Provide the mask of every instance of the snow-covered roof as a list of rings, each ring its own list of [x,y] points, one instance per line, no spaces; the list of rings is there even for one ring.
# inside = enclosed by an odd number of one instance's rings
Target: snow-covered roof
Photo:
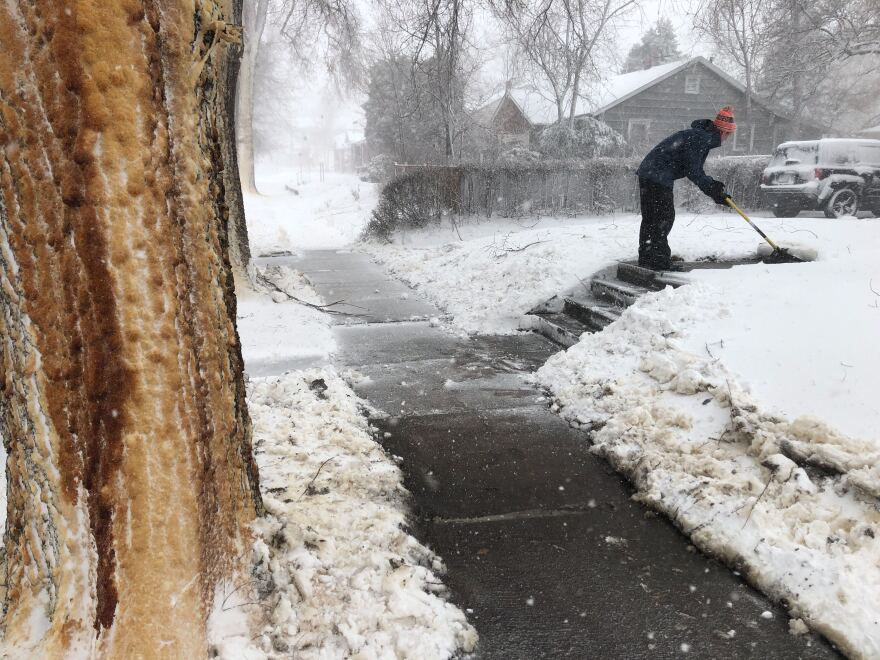
[[[655,84],[696,63],[701,64],[744,94],[747,90],[744,84],[702,56],[697,56],[643,70],[612,77],[594,87],[592,99],[588,99],[587,112],[592,115],[599,115]],[[780,116],[786,116],[782,111],[774,108],[766,101],[753,95],[753,101],[762,105]]]
[[[857,133],[868,138],[876,138],[880,139],[880,125],[870,127],[862,130]]]
[[[704,58],[691,58],[677,61],[612,77],[596,85],[591,94],[587,106],[590,114],[599,114],[614,106],[638,92],[675,73],[694,60]]]
[[[557,107],[555,103],[533,86],[516,86],[496,96],[475,112],[475,117],[480,124],[490,126],[505,96],[509,95],[523,113],[527,120],[532,124],[550,124],[557,121]]]

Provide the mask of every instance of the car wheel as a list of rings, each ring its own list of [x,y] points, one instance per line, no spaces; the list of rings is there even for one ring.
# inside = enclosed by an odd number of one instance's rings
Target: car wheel
[[[787,206],[779,206],[772,209],[772,211],[774,216],[778,218],[794,217],[798,215],[801,209],[797,207]]]
[[[845,215],[855,215],[858,210],[858,197],[855,191],[849,188],[842,188],[834,192],[823,210],[827,218],[838,218]]]

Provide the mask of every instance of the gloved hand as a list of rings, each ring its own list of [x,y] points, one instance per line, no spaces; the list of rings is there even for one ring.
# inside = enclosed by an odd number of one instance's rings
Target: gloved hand
[[[708,193],[715,203],[722,205],[724,205],[728,195],[726,192],[724,183],[718,181],[714,181],[709,187]]]

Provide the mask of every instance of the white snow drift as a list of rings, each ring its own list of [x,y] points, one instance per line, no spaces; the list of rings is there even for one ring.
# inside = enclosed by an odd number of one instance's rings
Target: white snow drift
[[[362,403],[331,367],[254,380],[249,387],[248,406],[254,422],[254,442],[268,516],[257,523],[258,541],[254,549],[257,581],[275,586],[266,603],[262,636],[255,641],[268,657],[380,659],[384,658],[438,659],[475,648],[476,634],[461,611],[442,598],[445,590],[436,573],[443,570],[441,560],[404,531],[407,524],[401,473],[371,436]],[[233,628],[216,626],[214,642],[222,657],[239,658],[245,649],[254,647]],[[233,608],[237,601],[233,597],[225,607]]]

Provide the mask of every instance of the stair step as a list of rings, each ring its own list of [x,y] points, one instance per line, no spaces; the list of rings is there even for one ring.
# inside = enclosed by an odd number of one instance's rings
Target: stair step
[[[528,329],[535,331],[553,341],[566,347],[572,346],[578,342],[582,334],[591,330],[572,317],[562,313],[538,313],[527,315],[521,327],[528,324]]]
[[[664,289],[666,286],[679,287],[689,282],[679,274],[674,271],[656,271],[630,263],[624,262],[619,262],[617,270],[617,278],[623,282],[656,290]]]
[[[632,304],[644,293],[648,290],[644,287],[636,287],[611,280],[597,279],[593,279],[591,283],[591,292],[598,298],[605,301],[610,302],[619,307],[626,307]]]
[[[591,303],[578,300],[574,298],[565,298],[564,312],[569,316],[586,325],[590,331],[600,331],[619,318],[621,312],[620,308],[596,305]]]

